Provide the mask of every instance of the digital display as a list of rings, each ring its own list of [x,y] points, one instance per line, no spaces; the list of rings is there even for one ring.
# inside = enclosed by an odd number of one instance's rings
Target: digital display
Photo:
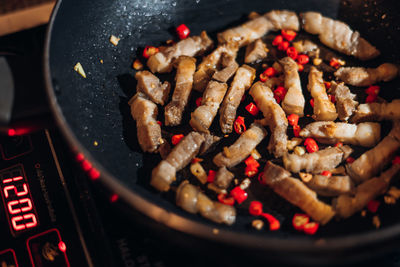
[[[37,227],[39,223],[37,213],[32,199],[24,169],[22,165],[20,164],[0,171],[0,183],[1,193],[5,210],[10,227],[11,232],[14,236],[31,229]]]

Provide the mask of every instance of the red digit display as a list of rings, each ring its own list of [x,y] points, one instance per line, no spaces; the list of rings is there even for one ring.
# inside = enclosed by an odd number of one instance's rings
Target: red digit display
[[[37,214],[33,202],[27,181],[23,166],[19,164],[10,168],[0,171],[0,181],[1,193],[6,212],[9,222],[11,231],[13,235],[19,234],[19,233],[36,227],[38,224]]]

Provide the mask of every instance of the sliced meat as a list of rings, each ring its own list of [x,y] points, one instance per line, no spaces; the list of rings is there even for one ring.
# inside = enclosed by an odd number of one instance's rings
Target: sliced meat
[[[298,207],[308,214],[312,219],[323,224],[328,223],[335,214],[331,206],[326,204],[323,202],[318,200],[316,193],[311,190],[299,180],[289,176],[291,174],[281,167],[268,161],[264,169],[264,173],[262,177],[264,183],[265,183],[274,190],[274,192],[281,196],[292,204]]]
[[[318,45],[309,40],[305,39],[307,40],[302,40],[294,42],[293,41],[293,45],[296,49],[298,53],[307,54],[311,56],[315,56],[319,55],[319,49]]]
[[[176,195],[176,204],[186,211],[194,214],[199,213],[204,217],[208,219],[217,223],[224,223],[228,225],[232,225],[235,221],[236,217],[236,211],[234,207],[230,206],[211,200],[195,186],[191,184],[187,181],[183,181],[178,188]]]
[[[305,100],[302,91],[300,78],[298,72],[298,65],[293,59],[289,57],[285,57],[279,61],[283,68],[284,72],[284,86],[287,90],[286,95],[282,102],[282,107],[286,114],[296,114],[300,116],[304,116],[304,110]]]
[[[149,98],[155,103],[158,104],[163,105],[168,99],[169,92],[171,87],[169,82],[161,83],[159,79],[154,75],[150,72],[145,70],[145,71],[136,72],[135,77],[137,81],[137,92],[140,92],[144,94]]]
[[[267,131],[260,125],[253,123],[250,128],[240,135],[240,136],[229,148],[225,147],[223,152],[221,152],[214,157],[213,161],[219,168],[224,166],[228,167],[232,167],[238,164],[248,157],[252,151],[267,135]]]
[[[262,112],[265,118],[265,120],[271,131],[271,135],[268,147],[269,152],[274,154],[275,158],[282,157],[287,151],[287,133],[288,122],[285,113],[281,107],[276,101],[273,93],[269,87],[265,83],[257,82],[252,87],[250,90],[250,94],[253,98],[257,106]]]
[[[195,132],[191,132],[182,139],[172,150],[166,158],[166,159],[161,161],[153,170],[150,184],[155,188],[160,191],[168,191],[172,182],[176,179],[176,172],[182,169],[189,164],[192,159],[197,155],[205,139],[203,135],[199,133]]]
[[[164,50],[157,53],[151,56],[147,61],[147,65],[153,73],[159,72],[160,73],[171,72],[172,68],[173,61],[180,56],[187,56],[192,57],[201,55],[212,47],[213,42],[204,30],[199,36],[188,37],[169,47]]]
[[[400,120],[400,99],[395,99],[389,103],[370,103],[360,104],[357,109],[354,115],[351,119],[352,122],[376,121],[389,120]]]
[[[307,186],[318,194],[318,195],[331,197],[336,196],[343,194],[351,194],[354,190],[354,184],[349,176],[333,176],[329,177],[322,175],[313,175],[311,180],[307,181],[308,182],[303,181]]]
[[[245,52],[245,63],[249,64],[250,63],[259,62],[267,57],[267,51],[268,51],[265,44],[261,39],[257,39],[257,40],[247,45]]]
[[[347,121],[353,113],[358,105],[358,102],[354,100],[356,96],[356,95],[351,93],[349,88],[342,83],[337,84],[336,82],[332,81],[331,84],[331,91],[335,98],[336,102],[336,108],[338,113],[339,119],[343,121]]]
[[[302,170],[306,170],[306,172],[316,173],[320,173],[325,170],[332,170],[338,165],[351,153],[352,149],[347,145],[340,147],[329,147],[322,150],[312,153],[307,153],[301,156],[293,153],[293,154],[286,153],[283,158],[283,162],[286,169],[292,172],[297,173]]]
[[[360,36],[359,32],[353,30],[346,24],[340,21],[325,17],[316,12],[306,12],[301,14],[302,20],[302,26],[305,31],[312,34],[317,34],[322,43],[331,48],[344,54],[353,56],[362,60],[368,60],[377,57],[380,53],[376,48]]]
[[[221,131],[226,134],[231,133],[234,121],[236,117],[236,111],[240,104],[242,98],[245,92],[251,85],[255,77],[256,70],[246,65],[243,65],[238,69],[226,95],[219,111],[220,117],[220,123]]]
[[[333,121],[337,118],[338,114],[336,113],[336,109],[334,104],[330,100],[326,92],[323,79],[323,72],[318,71],[313,65],[310,70],[308,78],[309,80],[307,87],[313,99],[314,99],[313,116],[314,119],[320,121]]]
[[[188,102],[192,88],[193,82],[193,75],[196,69],[196,59],[191,57],[181,56],[178,60],[176,78],[175,76],[176,83],[174,93],[173,93],[171,102],[165,107],[165,113],[164,111],[165,119],[165,125],[170,126],[175,126],[181,124],[182,116],[184,110]]]
[[[346,165],[347,172],[356,183],[360,183],[365,181],[369,179],[379,173],[390,161],[394,156],[396,152],[400,147],[400,122],[396,121],[389,135],[384,138],[378,145],[364,153],[357,159],[352,163]]]
[[[317,122],[311,123],[305,126],[300,132],[300,137],[309,137],[316,138],[319,142],[327,144],[335,144],[341,142],[348,144],[357,145],[367,147],[372,147],[376,145],[380,140],[380,133],[381,127],[379,123],[368,122],[364,123],[356,124],[343,123],[339,122],[338,123],[332,122],[327,122]]]
[[[213,146],[221,140],[221,139],[222,138],[214,135],[208,134],[203,134],[205,140],[199,152],[199,155],[203,155],[209,152]]]
[[[206,133],[210,133],[208,129],[211,125],[218,111],[220,105],[224,97],[227,90],[227,83],[222,83],[215,81],[210,81],[206,89],[203,94],[201,105],[194,110],[191,114],[191,119],[189,123],[195,130]]]
[[[234,58],[232,55],[227,54],[223,54],[222,57],[221,61],[222,69],[217,71],[213,74],[212,79],[222,82],[226,82],[235,74],[239,67],[239,65],[236,61],[236,54]]]
[[[375,68],[351,67],[343,67],[337,70],[334,74],[336,77],[345,83],[355,86],[367,86],[375,84],[382,81],[390,81],[397,77],[399,73],[399,67],[393,64],[389,63],[385,63]]]
[[[350,195],[340,195],[337,199],[333,200],[333,205],[336,211],[338,217],[347,218],[351,216],[357,212],[362,210],[370,201],[383,194],[388,190],[388,187],[392,179],[399,173],[400,169],[400,164],[393,164],[389,169],[384,172],[382,172],[380,176],[365,181],[356,187],[354,196]]]
[[[263,15],[271,22],[272,26],[272,30],[274,31],[283,30],[281,29],[299,31],[300,29],[300,24],[299,19],[296,13],[291,11],[285,10],[273,10]]]
[[[138,141],[140,146],[144,152],[149,152],[153,153],[157,151],[159,147],[164,141],[162,138],[160,125],[157,122],[157,116],[158,112],[157,105],[148,99],[141,93],[138,93],[128,102],[131,107],[131,114],[134,120],[136,121]]]
[[[234,178],[234,174],[229,171],[224,165],[223,167],[219,168],[215,176],[214,184],[220,188],[225,189],[227,189],[231,183],[232,179]]]

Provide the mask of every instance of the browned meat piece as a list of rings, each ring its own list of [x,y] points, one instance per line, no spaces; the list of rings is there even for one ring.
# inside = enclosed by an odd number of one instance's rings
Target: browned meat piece
[[[248,63],[258,62],[266,58],[268,50],[267,50],[266,46],[261,39],[257,39],[257,40],[247,45],[245,53],[245,63],[250,64]]]
[[[168,191],[172,182],[176,179],[176,172],[182,169],[189,164],[192,159],[197,155],[205,139],[203,135],[199,133],[195,132],[191,132],[181,140],[179,144],[175,146],[165,160],[162,160],[153,170],[150,184],[155,188],[160,191]]]
[[[315,12],[308,12],[301,14],[303,29],[307,32],[318,35],[321,42],[331,48],[347,55],[351,55],[362,60],[368,60],[377,57],[380,53],[376,48],[360,36],[359,32],[353,30],[346,24],[340,21],[334,20],[330,18],[324,17],[319,13]]]
[[[234,28],[229,29],[223,32],[218,34],[218,40],[220,44],[229,43],[237,43],[241,47],[246,45],[260,38],[265,35],[268,31],[272,30],[289,29],[299,31],[299,21],[296,13],[284,10],[274,10],[269,12],[264,15],[251,20],[241,25]]]
[[[219,111],[220,117],[220,125],[222,133],[231,133],[234,121],[236,117],[236,111],[246,90],[250,87],[255,77],[256,70],[246,65],[243,65],[238,69],[236,73],[233,81],[226,95]]]
[[[400,122],[396,121],[389,135],[384,138],[378,145],[364,153],[357,159],[352,163],[346,165],[347,172],[356,183],[360,183],[369,179],[379,173],[390,161],[394,156],[396,152],[400,147]]]
[[[329,100],[324,84],[323,77],[323,72],[318,71],[313,65],[310,70],[309,77],[308,75],[309,82],[307,87],[314,101],[313,114],[314,112],[313,118],[318,121],[333,121],[337,118],[338,114],[336,113],[336,109],[334,104]]]
[[[282,157],[287,150],[287,133],[288,122],[285,113],[278,103],[277,104],[275,99],[273,93],[270,88],[261,82],[256,82],[250,90],[250,94],[253,98],[256,103],[257,107],[261,110],[265,118],[265,120],[271,131],[271,135],[270,140],[268,147],[269,152],[274,154],[275,157]]]
[[[128,102],[131,107],[131,114],[133,118],[136,122],[137,128],[137,135],[139,144],[144,152],[156,152],[159,147],[164,141],[161,135],[161,128],[156,119],[158,112],[157,105],[155,104],[140,93],[138,93]]]
[[[180,56],[187,56],[192,57],[201,55],[212,47],[213,42],[204,30],[199,36],[195,36],[184,39],[160,52],[157,53],[149,58],[147,62],[147,65],[153,73],[159,72],[161,73],[170,72],[172,69],[172,62]]]
[[[236,62],[235,57],[232,56],[227,54],[223,54],[222,57],[221,61],[222,69],[217,71],[213,74],[212,79],[222,82],[227,82],[236,72],[240,65]]]
[[[210,151],[210,150],[215,144],[221,140],[221,137],[215,136],[216,135],[207,134],[203,134],[205,140],[199,152],[199,155],[201,155],[205,154]]]
[[[371,122],[357,124],[341,123],[342,122],[335,123],[331,121],[327,122],[325,121],[323,122],[317,122],[311,123],[307,125],[301,130],[300,135],[302,137],[309,137],[316,138],[319,142],[327,144],[335,144],[341,142],[348,144],[357,145],[367,147],[372,147],[376,145],[380,140],[380,131],[381,129],[380,124]]]
[[[154,103],[162,105],[167,101],[170,89],[170,83],[168,82],[161,83],[159,79],[149,71],[141,71],[134,74],[137,81],[137,92],[141,92],[151,99]]]
[[[289,57],[285,57],[279,61],[282,66],[284,70],[284,86],[287,90],[286,95],[282,103],[282,107],[286,114],[296,114],[300,116],[304,116],[304,110],[305,100],[302,91],[300,78],[298,72],[298,65],[294,60]]]
[[[346,145],[341,147],[329,147],[325,149],[312,153],[307,153],[301,156],[294,154],[290,154],[286,153],[283,158],[283,162],[286,169],[292,172],[297,173],[303,170],[313,173],[319,173],[325,170],[329,170],[333,169],[338,165],[351,153],[352,149]]]
[[[307,54],[311,56],[313,56],[318,57],[319,53],[319,50],[318,45],[308,40],[299,40],[301,41],[293,42],[293,45],[296,49],[298,53]]]
[[[220,105],[225,95],[227,88],[227,83],[221,83],[214,81],[210,81],[206,89],[203,94],[201,105],[194,110],[191,114],[191,119],[189,123],[194,129],[201,132],[207,133],[209,132],[208,128],[209,128],[218,111]]]
[[[385,193],[388,189],[388,187],[392,179],[399,173],[400,169],[400,164],[393,164],[389,169],[382,173],[379,177],[375,177],[364,182],[356,187],[354,196],[348,195],[342,195],[333,201],[333,205],[337,213],[337,216],[343,218],[347,218],[351,216],[357,212],[362,210],[368,203],[368,202]]]
[[[399,73],[399,69],[396,65],[389,63],[385,63],[375,68],[351,67],[343,67],[337,70],[334,74],[336,77],[345,83],[355,86],[368,86],[383,81],[387,82],[392,80],[397,77]]]
[[[234,207],[230,206],[211,200],[195,186],[191,184],[187,181],[183,181],[178,188],[176,195],[176,202],[178,206],[187,211],[191,213],[200,213],[204,217],[208,219],[217,223],[224,223],[228,225],[232,225],[235,221],[236,217],[236,211]]]
[[[234,177],[234,174],[232,173],[224,166],[224,167],[219,168],[215,176],[214,184],[220,188],[225,189],[227,189],[229,186],[231,182]]]
[[[387,120],[400,120],[400,99],[395,99],[389,103],[370,103],[360,104],[357,109],[354,116],[351,119],[352,122],[378,121]]]
[[[349,176],[333,176],[329,177],[322,175],[313,175],[311,180],[307,181],[302,180],[307,186],[318,194],[318,195],[331,197],[336,196],[343,194],[351,194],[354,190],[354,184]]]
[[[323,202],[318,200],[316,193],[311,190],[299,180],[289,176],[291,174],[281,167],[268,161],[264,169],[264,173],[262,177],[263,181],[274,190],[274,192],[281,196],[292,204],[300,208],[304,211],[314,220],[323,224],[328,223],[335,214],[331,206],[326,204]]]
[[[343,121],[347,121],[353,113],[355,110],[358,104],[358,102],[354,100],[356,96],[356,95],[351,93],[349,88],[342,83],[337,84],[336,82],[332,81],[331,84],[331,90],[336,100],[336,108],[338,113],[339,119]]]
[[[196,67],[196,59],[189,57],[183,56],[178,59],[176,78],[175,76],[176,84],[175,89],[172,98],[171,102],[165,107],[165,113],[164,111],[165,119],[165,125],[170,126],[175,126],[180,124],[182,119],[182,115],[185,108],[188,102],[190,94],[192,89],[193,81],[193,75],[195,71]]]
[[[250,128],[240,135],[240,136],[229,148],[225,147],[223,152],[221,152],[214,157],[213,161],[219,168],[224,166],[228,167],[232,167],[242,162],[245,158],[249,156],[251,152],[267,135],[267,131],[261,126],[257,124],[253,123]]]

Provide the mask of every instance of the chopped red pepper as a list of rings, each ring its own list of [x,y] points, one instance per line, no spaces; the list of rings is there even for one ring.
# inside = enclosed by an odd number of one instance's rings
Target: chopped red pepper
[[[219,202],[226,205],[233,206],[235,202],[235,199],[232,197],[227,197],[227,194],[225,194],[221,193],[220,195],[219,193],[217,197]]]
[[[254,103],[250,102],[252,103],[248,104],[245,108],[248,112],[254,116],[256,116],[258,114],[259,110],[257,106]]]
[[[336,102],[336,99],[334,95],[330,94],[328,94],[328,97],[331,102],[334,103]]]
[[[333,58],[330,60],[330,64],[329,62],[330,66],[331,66],[337,69],[338,68],[341,66],[340,62],[337,60],[339,59]]]
[[[400,166],[400,156],[396,156],[392,161],[392,164],[399,164]]]
[[[288,119],[288,123],[292,126],[298,125],[299,117],[299,115],[295,114],[291,114],[286,118]]]
[[[260,172],[257,179],[258,179],[258,180],[261,184],[265,185],[265,184],[262,177],[263,177],[264,172]]]
[[[214,181],[216,173],[214,170],[209,170],[208,173],[207,178],[207,182],[212,183]]]
[[[143,57],[146,58],[146,59],[159,52],[159,48],[152,46],[146,46],[144,50],[143,51]]]
[[[240,134],[244,132],[245,130],[246,132],[246,126],[244,121],[244,117],[240,116],[238,116],[234,123],[234,128],[236,133]]]
[[[290,47],[286,50],[287,56],[293,59],[294,60],[296,60],[298,56],[298,53],[295,47],[292,46]]]
[[[304,145],[305,145],[308,152],[311,153],[315,152],[319,150],[319,148],[316,142],[313,138],[306,138],[305,142],[304,140]]]
[[[176,31],[180,39],[184,39],[188,37],[190,33],[190,32],[189,28],[184,24],[179,25],[176,29]]]
[[[288,42],[289,40],[289,42],[294,40],[297,35],[297,32],[296,32],[292,30],[281,30],[281,33],[284,39],[285,38]]]
[[[263,206],[261,202],[257,201],[252,201],[250,204],[249,209],[249,213],[254,216],[258,216],[262,214],[263,210]]]
[[[293,218],[292,221],[293,226],[296,230],[301,231],[305,230],[304,229],[304,226],[309,223],[310,217],[306,214],[302,214],[296,213]]]
[[[265,74],[263,73],[262,72],[259,76],[261,82],[264,82],[268,80],[268,76]]]
[[[325,81],[324,80],[324,84],[326,89],[330,89],[331,87],[331,82]]]
[[[274,96],[278,103],[283,100],[287,92],[287,90],[282,86],[278,86],[274,91]],[[279,98],[279,102],[278,100]]]
[[[319,227],[319,223],[315,222],[310,222],[306,224],[305,224],[303,228],[303,231],[307,234],[312,235],[316,233]]]
[[[305,54],[300,54],[299,56],[298,54],[297,61],[299,64],[304,65],[308,63],[309,61],[309,56]]]
[[[327,170],[323,171],[322,170],[321,175],[328,177],[331,177],[332,175],[333,174],[329,171],[325,171]]]
[[[288,43],[290,42],[284,41],[278,45],[278,50],[282,51],[286,51],[288,48],[290,44]]]
[[[247,177],[251,177],[255,176],[258,172],[258,167],[254,165],[247,165],[245,168],[245,174]]]
[[[172,140],[171,140],[173,145],[177,145],[184,137],[184,135],[182,134],[178,134],[173,136],[172,135]]]
[[[237,186],[231,190],[230,195],[235,199],[238,204],[240,204],[246,200],[248,195],[247,194],[240,186]]]
[[[339,142],[335,144],[335,147],[342,147],[343,145],[343,143],[341,142]]]
[[[196,99],[196,106],[199,107],[201,105],[202,101],[202,97],[200,97]]]
[[[203,160],[203,159],[196,157],[192,159],[191,162],[193,164],[200,162],[204,161]]]
[[[280,228],[280,224],[279,220],[278,220],[273,216],[271,214],[265,213],[259,214],[262,216],[266,219],[267,219],[269,223],[269,227],[271,231],[274,231],[279,229]]]
[[[301,72],[304,70],[304,65],[302,65],[298,63],[297,62],[298,67],[298,71]]]
[[[354,162],[356,160],[352,157],[348,157],[346,160],[347,163],[350,164]]]
[[[260,165],[257,160],[254,159],[253,156],[250,155],[244,162],[245,162],[246,166],[255,166],[257,169]]]
[[[377,212],[379,205],[380,207],[380,202],[376,200],[372,200],[368,202],[367,207],[367,208],[370,212],[375,213]]]
[[[314,109],[314,100],[312,97],[310,100],[310,104]]]
[[[375,85],[372,85],[368,87],[365,91],[366,94],[371,95],[378,95],[380,90],[380,87]]]
[[[157,121],[157,125],[158,123],[161,127],[162,126],[162,122],[161,121]]]
[[[293,132],[295,137],[299,137],[300,135],[301,127],[298,125],[294,125],[293,128]]]
[[[281,35],[277,35],[274,39],[272,43],[273,46],[277,46],[283,42],[283,36]]]
[[[376,102],[377,98],[377,95],[373,94],[369,94],[371,95],[368,95],[365,102],[368,103]]]
[[[276,69],[272,67],[268,67],[268,69],[267,67],[263,73],[269,77],[275,76],[277,73]]]

